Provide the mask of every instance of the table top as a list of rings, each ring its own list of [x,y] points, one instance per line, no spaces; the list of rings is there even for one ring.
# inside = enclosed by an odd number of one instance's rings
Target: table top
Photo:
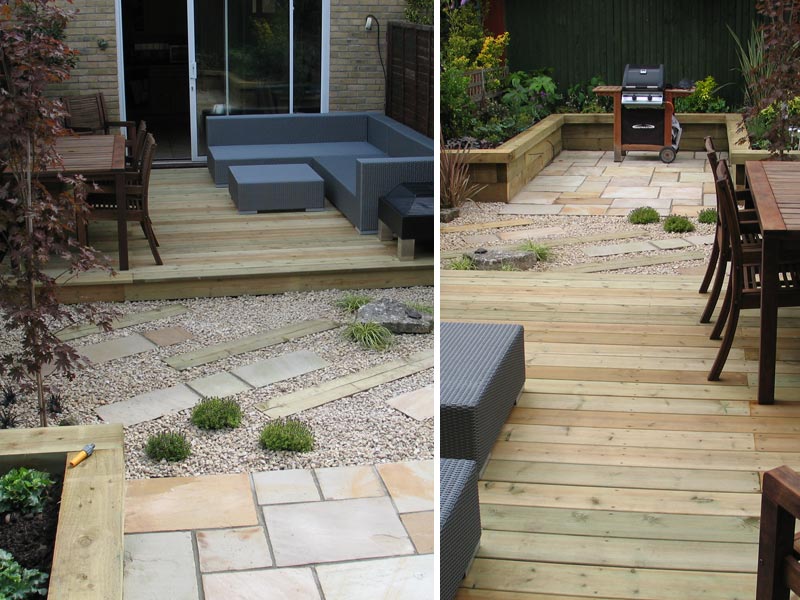
[[[770,232],[791,234],[793,237],[800,234],[800,163],[789,161],[747,161],[744,166],[758,214],[762,230],[765,234]]]
[[[121,135],[88,135],[86,136],[66,136],[57,138],[55,142],[55,149],[62,158],[62,164],[47,173],[60,172],[70,174],[80,174],[87,175],[108,173],[125,169],[125,138]]]

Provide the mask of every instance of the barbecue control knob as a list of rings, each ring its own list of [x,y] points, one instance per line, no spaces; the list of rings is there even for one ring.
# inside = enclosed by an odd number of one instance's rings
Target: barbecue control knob
[[[652,99],[652,95],[648,95],[648,101],[650,101],[651,103]]]
[[[634,101],[634,103],[637,99],[637,97],[634,93],[632,96],[632,101]]]

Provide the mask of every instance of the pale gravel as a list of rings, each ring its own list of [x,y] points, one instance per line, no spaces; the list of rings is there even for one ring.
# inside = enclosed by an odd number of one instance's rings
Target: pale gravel
[[[674,275],[687,270],[693,271],[704,268],[711,251],[712,245],[694,246],[672,250],[659,250],[604,257],[590,257],[584,251],[591,246],[600,246],[713,234],[715,230],[715,225],[699,223],[695,217],[689,217],[697,230],[684,234],[673,234],[663,231],[663,222],[643,225],[629,223],[626,217],[614,216],[506,215],[499,212],[504,203],[480,203],[468,202],[461,207],[461,216],[445,226],[488,223],[516,219],[525,219],[532,222],[526,225],[441,234],[440,246],[443,252],[458,250],[473,251],[477,246],[466,241],[467,237],[497,232],[556,227],[562,228],[565,233],[534,238],[536,242],[609,233],[636,232],[641,234],[635,237],[552,247],[549,260],[537,263],[531,272],[544,272],[581,264],[612,261],[620,259],[649,256],[665,256],[691,251],[703,251],[705,256],[702,260],[697,260],[604,271],[610,273],[627,274]],[[485,248],[516,245],[524,241],[498,241],[479,244]],[[443,259],[442,266],[446,269],[451,259]]]
[[[386,405],[386,399],[433,383],[433,369],[300,413],[297,417],[311,426],[315,435],[315,449],[308,453],[284,453],[265,451],[258,445],[258,434],[269,419],[254,406],[270,398],[353,373],[389,361],[407,357],[419,351],[433,349],[433,335],[396,335],[394,347],[384,352],[366,351],[342,337],[343,327],[181,371],[174,370],[162,361],[167,357],[309,319],[329,319],[346,324],[353,317],[335,306],[335,301],[347,293],[362,293],[370,296],[433,305],[433,287],[370,290],[332,290],[261,296],[250,296],[111,304],[97,303],[101,307],[116,307],[123,315],[180,303],[189,309],[187,313],[106,333],[94,334],[71,342],[75,347],[156,329],[181,325],[195,336],[191,340],[102,364],[82,368],[71,382],[56,374],[47,379],[64,396],[64,414],[74,415],[83,423],[102,423],[94,411],[96,407],[287,353],[311,349],[329,362],[329,367],[232,397],[243,407],[243,425],[234,430],[207,433],[189,424],[189,410],[125,428],[126,477],[131,478],[158,477],[367,464],[433,458],[433,419],[419,422]],[[142,451],[149,434],[168,430],[184,430],[192,444],[192,455],[181,463],[154,463]],[[31,400],[19,404],[20,427],[38,427],[38,418]],[[14,344],[5,332],[0,338],[0,343]]]

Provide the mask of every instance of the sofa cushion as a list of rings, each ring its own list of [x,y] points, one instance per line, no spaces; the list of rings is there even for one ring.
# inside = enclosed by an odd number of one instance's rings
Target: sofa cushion
[[[250,145],[296,143],[363,141],[367,139],[367,116],[363,113],[325,113],[325,114],[283,115],[238,115],[209,117],[206,124],[207,146],[234,145]]]
[[[314,161],[314,165],[318,172],[320,171],[326,181],[329,177],[338,180],[351,194],[356,195],[356,174],[357,160],[360,156],[325,156],[323,157],[317,157]]]

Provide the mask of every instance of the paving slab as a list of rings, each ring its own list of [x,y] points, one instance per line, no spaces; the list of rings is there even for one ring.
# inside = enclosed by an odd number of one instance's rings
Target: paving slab
[[[508,204],[499,208],[499,214],[514,214],[537,215],[546,215],[559,214],[562,208],[562,205],[543,204],[545,205],[523,204]]]
[[[601,197],[606,198],[633,198],[638,199],[653,198],[657,198],[660,190],[660,187],[638,186],[609,186],[602,192]]]
[[[427,419],[433,418],[435,405],[433,384],[423,388],[402,394],[388,400],[386,403],[410,417],[419,421]]]
[[[385,490],[375,470],[370,466],[348,466],[344,467],[319,468],[314,470],[325,500],[336,500],[357,498],[385,496]]]
[[[683,239],[690,243],[694,245],[709,245],[715,243],[715,235],[711,234],[707,235],[685,236]]]
[[[623,176],[615,175],[611,180],[608,185],[613,186],[649,186],[651,178],[649,175],[641,175],[637,176],[631,175],[627,175]]]
[[[252,475],[259,505],[317,501],[322,500],[311,471],[300,469],[292,469],[290,470],[269,471],[254,473]]]
[[[584,176],[549,175],[541,175],[536,177],[523,188],[527,191],[549,191],[553,192],[570,191],[575,191],[584,181]]]
[[[567,196],[563,196],[556,201],[556,204],[567,205],[587,205],[602,206],[605,208],[612,204],[613,200],[609,199],[600,198],[596,192],[591,195],[586,197],[576,198],[572,198]],[[561,214],[564,214],[563,209]]]
[[[464,241],[468,244],[478,246],[486,244],[490,244],[499,241],[498,235],[492,234],[480,234],[478,235],[472,235],[464,237]]]
[[[203,573],[226,571],[246,570],[271,567],[273,563],[264,529],[258,525],[254,527],[197,531],[196,536],[200,569]]]
[[[128,480],[125,502],[125,533],[244,527],[258,525],[258,519],[252,497],[248,474],[239,474]]]
[[[434,547],[434,515],[433,511],[426,511],[422,512],[401,514],[401,519],[413,542],[418,553],[423,554],[433,553]]]
[[[321,600],[311,568],[302,569],[275,569],[228,573],[219,573],[203,575],[204,600]]]
[[[560,227],[547,227],[545,228],[531,228],[499,232],[498,235],[499,239],[504,241],[521,240],[534,239],[549,236],[560,235],[565,234],[565,230]]]
[[[689,217],[696,216],[706,207],[700,205],[688,204],[691,202],[687,200],[681,200],[679,204],[673,203],[671,214],[676,215],[680,215]]]
[[[434,561],[431,554],[418,556],[391,558],[361,562],[319,566],[317,572],[326,600],[422,600],[434,598]]]
[[[124,536],[124,568],[123,587],[125,600],[151,600],[155,599],[184,600],[197,600],[199,596],[191,533],[187,532],[169,532],[128,535]]]
[[[688,247],[693,245],[693,244],[683,239],[677,238],[671,238],[669,239],[653,240],[652,239],[650,243],[660,249],[665,250],[675,249]]]
[[[261,361],[232,370],[231,373],[256,388],[264,387],[273,383],[308,373],[312,371],[327,367],[329,363],[313,352],[304,350]]]
[[[698,185],[688,187],[677,187],[667,186],[661,187],[659,197],[674,200],[702,200],[703,193],[702,186]]]
[[[263,506],[263,512],[269,536],[278,566],[295,566],[319,563],[412,554],[414,548],[389,498],[382,497],[308,503]]]
[[[603,181],[594,181],[587,177],[587,181],[578,188],[577,192],[594,192],[599,194],[600,192],[604,191],[607,186],[609,182],[605,180],[609,178],[602,177]]]
[[[667,199],[651,198],[647,199],[639,198],[617,198],[612,201],[611,206],[613,208],[628,208],[630,209],[647,206],[657,209],[659,208],[668,209],[671,207],[671,200]]]
[[[590,216],[598,216],[606,214],[609,207],[606,205],[568,205],[563,207],[563,209],[560,214],[563,215]]]
[[[509,204],[527,204],[548,205],[553,204],[560,194],[560,192],[527,191],[525,189],[516,194],[513,198],[509,199]]]
[[[253,389],[253,387],[241,379],[228,372],[223,372],[189,381],[186,385],[196,392],[204,398],[216,397],[223,398]]]
[[[570,176],[602,176],[605,170],[604,167],[600,167],[589,165],[583,165],[575,164],[566,170],[565,175]]]
[[[147,339],[159,346],[163,347],[177,344],[188,340],[193,339],[193,334],[183,327],[177,326],[148,331],[143,334]]]
[[[634,253],[652,251],[656,248],[649,242],[643,241],[633,242],[623,244],[608,245],[600,246],[591,246],[584,249],[585,255],[592,257],[598,257]]]
[[[79,355],[93,364],[100,364],[121,358],[131,356],[151,350],[158,346],[137,332],[129,335],[91,345],[79,346],[75,348]]]
[[[433,509],[434,474],[433,469],[433,461],[429,460],[397,463],[390,463],[375,465],[400,513],[426,511]]]
[[[200,400],[200,396],[183,383],[172,387],[145,393],[127,400],[97,407],[95,412],[107,423],[121,423],[128,426],[151,420],[192,407]]]

